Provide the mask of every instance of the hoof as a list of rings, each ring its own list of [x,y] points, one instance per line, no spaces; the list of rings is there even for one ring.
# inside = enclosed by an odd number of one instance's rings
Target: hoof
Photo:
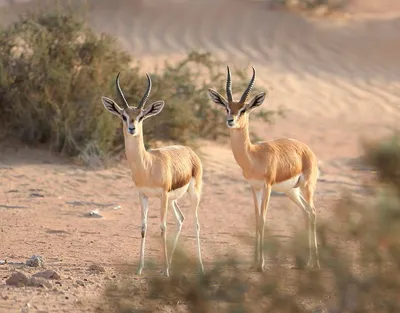
[[[204,267],[202,265],[198,271],[199,274],[203,276],[205,275]]]
[[[162,271],[162,276],[169,277],[170,276],[169,271],[169,269],[164,269],[166,270]]]
[[[257,267],[257,272],[261,272],[260,273],[265,271],[265,269],[264,265],[261,265]]]
[[[315,263],[311,261],[308,262],[306,267],[310,269],[320,269],[320,265],[318,260],[316,263]]]
[[[143,268],[138,268],[136,272],[136,275],[142,275],[142,272]]]
[[[262,262],[254,265],[256,265],[256,271],[259,272],[264,272],[265,270],[265,265],[264,261],[260,261]]]

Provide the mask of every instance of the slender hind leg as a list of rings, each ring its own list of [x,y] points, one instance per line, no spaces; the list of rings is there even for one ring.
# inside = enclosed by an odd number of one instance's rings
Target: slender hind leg
[[[318,249],[317,237],[316,230],[316,211],[313,202],[313,196],[314,190],[310,186],[306,186],[304,187],[300,187],[303,194],[303,197],[301,197],[302,201],[304,202],[310,213],[310,226],[313,238],[311,241],[314,246],[314,254],[316,264],[310,264],[308,265],[312,266],[316,265],[317,268],[320,268]]]
[[[309,258],[307,266],[311,265],[312,257],[312,239],[311,218],[310,211],[305,200],[302,197],[300,193],[300,189],[298,188],[294,188],[285,193],[295,204],[301,208],[304,216],[305,225],[308,231],[309,256]]]
[[[197,249],[198,258],[200,269],[203,275],[204,273],[204,266],[203,266],[201,249],[200,240],[200,226],[198,216],[198,209],[200,201],[201,195],[200,197],[200,192],[197,191],[193,182],[189,187],[189,193],[191,198],[192,204],[194,207],[195,221],[195,225],[194,225],[196,233]]]
[[[270,197],[271,191],[271,186],[266,184],[262,190],[262,201],[260,213],[260,224],[259,228],[260,236],[259,250],[260,258],[259,264],[258,271],[263,272],[264,270],[265,261],[264,252],[264,234],[265,230],[266,216],[269,204]]]
[[[196,207],[195,208],[195,223],[196,233],[197,249],[199,264],[201,272],[204,274],[204,268],[202,260],[201,248],[200,241],[200,226],[198,216],[198,209],[200,198],[199,196],[198,196],[195,202]]]
[[[167,224],[168,202],[168,192],[164,191],[161,198],[161,206],[160,223],[162,242],[163,246],[164,266],[164,275],[168,277],[169,275],[169,264],[167,248]]]
[[[170,202],[170,206],[173,208],[176,219],[176,224],[177,228],[175,237],[172,251],[171,252],[169,264],[170,264],[171,266],[173,257],[177,244],[181,231],[183,223],[185,218],[176,200]]]

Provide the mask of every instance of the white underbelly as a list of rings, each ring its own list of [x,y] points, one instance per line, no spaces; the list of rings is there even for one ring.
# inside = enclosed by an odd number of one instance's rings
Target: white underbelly
[[[139,187],[138,188],[137,186],[138,191],[150,198],[154,197],[161,198],[162,194],[162,188]],[[190,184],[190,182],[184,186],[169,192],[168,193],[168,200],[176,200],[182,197],[188,190],[188,188]]]
[[[301,174],[293,177],[289,179],[272,185],[272,191],[285,193],[296,186],[301,175]],[[253,187],[259,189],[257,188],[261,188],[264,186],[265,182],[260,180],[248,180],[249,184]]]

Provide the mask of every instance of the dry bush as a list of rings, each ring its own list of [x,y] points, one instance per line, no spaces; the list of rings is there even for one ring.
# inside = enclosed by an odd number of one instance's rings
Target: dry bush
[[[7,28],[0,31],[0,125],[9,135],[18,137],[27,144],[46,143],[51,145],[51,149],[72,156],[79,156],[82,160],[93,159],[97,160],[121,149],[122,139],[121,122],[105,111],[101,103],[101,96],[113,97],[118,100],[115,87],[115,75],[121,70],[121,84],[130,103],[136,105],[144,92],[147,81],[138,64],[130,55],[120,49],[116,39],[105,34],[97,35],[85,24],[79,15],[65,11],[57,11],[49,13],[31,14],[23,17]],[[145,141],[150,144],[155,140],[174,140],[175,142],[186,143],[200,137],[214,140],[227,133],[223,121],[223,113],[208,101],[206,92],[210,82],[221,90],[224,84],[225,76],[224,67],[209,54],[190,52],[185,59],[177,64],[167,64],[164,70],[150,73],[153,83],[153,90],[148,102],[161,99],[167,101],[163,113],[145,124]],[[237,69],[235,75],[237,88],[243,88],[249,81],[248,73]],[[257,115],[266,120],[270,117],[270,111]]]
[[[378,144],[370,145],[366,148],[365,163],[376,171],[376,184],[373,190],[365,190],[370,194],[358,200],[346,195],[332,210],[333,214],[329,219],[319,221],[318,232],[321,270],[303,268],[308,256],[308,246],[304,229],[297,233],[285,244],[280,243],[271,236],[266,236],[267,242],[265,247],[268,258],[268,268],[265,273],[249,273],[249,266],[242,262],[242,257],[232,255],[232,260],[221,260],[208,266],[205,277],[196,274],[197,262],[181,252],[172,266],[172,277],[168,279],[161,277],[148,277],[148,283],[130,279],[108,286],[105,293],[106,304],[102,307],[108,312],[157,312],[161,311],[206,313],[217,312],[265,312],[274,313],[327,312],[331,313],[392,312],[400,312],[400,141],[396,138]],[[289,256],[297,266],[293,268],[281,261]]]

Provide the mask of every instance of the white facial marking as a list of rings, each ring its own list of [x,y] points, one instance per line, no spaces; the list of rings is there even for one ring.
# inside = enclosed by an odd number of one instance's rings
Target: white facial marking
[[[123,112],[122,117],[123,115],[123,120],[126,125],[127,130],[130,135],[135,136],[137,135],[135,124],[137,124],[134,122],[133,124],[130,120],[130,119],[129,115],[125,112]]]
[[[139,123],[140,122],[140,118],[141,120],[144,116],[144,112],[142,109],[141,111],[137,117],[136,118],[136,122]]]

